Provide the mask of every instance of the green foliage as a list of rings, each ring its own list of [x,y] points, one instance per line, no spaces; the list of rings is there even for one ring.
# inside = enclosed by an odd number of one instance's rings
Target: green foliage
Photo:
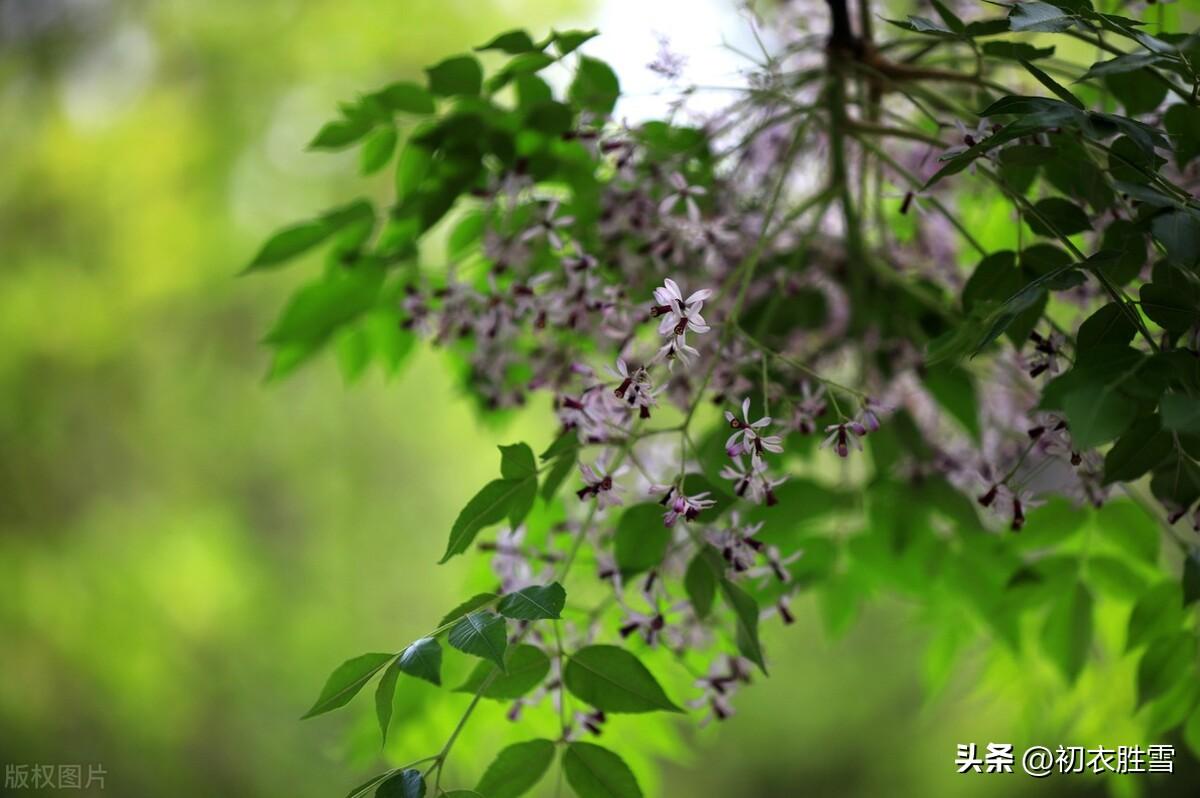
[[[682,712],[667,696],[658,682],[646,667],[631,653],[617,646],[605,645],[591,645],[580,649],[569,657],[563,676],[567,689],[576,697],[602,711],[614,713],[637,713],[657,711]]]
[[[378,671],[392,659],[394,655],[381,653],[370,653],[348,660],[341,665],[331,674],[316,701],[303,717],[309,718],[346,705]]]
[[[555,743],[549,740],[539,739],[511,745],[502,750],[488,767],[476,788],[478,792],[491,798],[517,798],[532,789],[541,780],[553,761],[556,753]]]
[[[634,775],[620,757],[607,749],[590,743],[571,742],[563,753],[563,766],[566,777],[571,786],[581,798],[639,798],[643,795]]]
[[[503,671],[506,669],[504,659],[505,651],[507,647],[506,622],[500,615],[486,611],[476,611],[470,613],[458,621],[449,631],[448,642],[455,648],[466,653],[489,660]]]

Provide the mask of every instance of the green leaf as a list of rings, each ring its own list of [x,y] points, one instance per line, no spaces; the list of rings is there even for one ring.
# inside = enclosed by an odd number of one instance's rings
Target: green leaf
[[[504,618],[490,611],[482,610],[470,613],[455,624],[449,631],[448,640],[451,646],[465,653],[483,658],[493,662],[503,671],[505,670],[504,655],[507,645],[507,628]]]
[[[551,740],[537,739],[511,745],[501,750],[482,776],[476,788],[477,792],[490,798],[517,798],[532,789],[541,780],[553,761],[557,747]]]
[[[434,113],[436,109],[433,97],[425,88],[411,82],[404,81],[393,83],[373,95],[384,106],[389,110],[417,115],[426,115]]]
[[[1168,430],[1179,433],[1193,435],[1200,435],[1200,400],[1177,393],[1171,393],[1163,396],[1160,405],[1163,426]]]
[[[991,41],[983,43],[981,49],[984,55],[995,58],[1019,61],[1031,61],[1053,56],[1056,48],[1052,46],[1041,48],[1025,43],[1004,41]]]
[[[523,479],[501,479],[490,482],[471,499],[460,513],[452,527],[446,550],[439,563],[444,563],[452,557],[465,551],[483,528],[502,521],[513,509],[522,507],[528,498],[531,484],[536,496],[536,480]]]
[[[1186,104],[1180,104],[1169,107],[1164,116],[1164,125],[1171,137],[1177,166],[1182,169],[1192,160],[1200,154],[1200,109]]]
[[[372,174],[385,166],[391,158],[395,150],[399,134],[394,126],[389,125],[379,128],[366,141],[361,152],[360,165],[360,174],[367,175]]]
[[[441,798],[486,798],[484,796],[474,790],[464,789],[455,789],[442,794]]]
[[[504,596],[500,601],[497,608],[500,614],[506,617],[517,620],[559,619],[565,602],[566,594],[564,588],[557,581],[543,586],[529,586],[517,592]]]
[[[639,713],[657,711],[682,712],[667,696],[655,678],[634,655],[619,647],[608,645],[591,645],[583,648],[571,655],[564,670],[564,684],[574,696],[600,710],[615,713]]]
[[[308,149],[342,149],[360,140],[370,132],[374,125],[372,121],[366,117],[352,119],[339,119],[326,123],[318,132],[308,145]]]
[[[1080,327],[1076,337],[1076,350],[1085,350],[1107,345],[1124,346],[1130,343],[1136,335],[1136,329],[1127,312],[1119,304],[1111,303],[1102,307],[1086,319]]]
[[[426,70],[430,92],[442,96],[465,95],[478,95],[482,87],[483,72],[480,63],[473,56],[463,55],[449,58]]]
[[[478,692],[487,699],[510,700],[522,697],[544,680],[550,669],[550,660],[542,650],[532,645],[522,644],[513,648],[509,654],[505,672],[498,673],[495,665],[487,661],[478,663],[466,680],[454,692],[474,694]],[[490,681],[484,689],[483,684],[490,677]]]
[[[721,579],[720,584],[722,594],[735,613],[737,620],[737,630],[736,641],[740,653],[756,664],[765,674],[767,671],[758,632],[759,608],[755,599],[727,579]]]
[[[294,293],[263,340],[276,348],[291,344],[302,344],[315,347],[324,343],[338,330],[357,320],[377,305],[383,280],[382,273],[375,269],[364,268],[351,270],[334,270],[324,277],[301,288]]]
[[[539,50],[532,39],[526,31],[518,29],[506,32],[498,35],[484,45],[475,48],[476,51],[498,50],[513,55],[526,52]]]
[[[584,55],[580,60],[576,75],[568,90],[570,100],[581,107],[606,116],[612,112],[620,92],[619,82],[613,70],[604,62]]]
[[[1112,440],[1124,432],[1132,420],[1136,406],[1127,398],[1107,385],[1098,390],[1092,385],[1067,393],[1063,400],[1063,410],[1068,418],[1072,440],[1081,449],[1091,448]]]
[[[552,500],[563,481],[572,473],[577,461],[577,449],[574,449],[555,458],[549,471],[543,479],[541,489],[541,495],[544,501],[548,502]]]
[[[1163,462],[1174,449],[1173,436],[1161,428],[1159,419],[1156,415],[1138,419],[1117,441],[1105,456],[1103,484],[1134,481]]]
[[[1129,72],[1159,63],[1163,60],[1161,56],[1153,53],[1129,53],[1111,59],[1094,63],[1083,76],[1078,79],[1081,81],[1108,75]]]
[[[400,655],[397,661],[399,669],[407,674],[427,681],[440,687],[441,681],[440,674],[442,655],[441,646],[434,637],[423,637],[410,644]]]
[[[1186,607],[1200,599],[1200,554],[1193,552],[1185,557],[1181,582],[1183,591],[1183,602]]]
[[[630,507],[623,512],[617,524],[614,543],[616,560],[623,574],[629,576],[652,569],[661,564],[671,538],[671,530],[665,527],[663,520],[664,508],[656,503],[644,503]]]
[[[355,223],[374,219],[374,209],[367,200],[359,200],[344,206],[332,209],[317,219],[282,229],[270,237],[247,268],[246,272],[278,267],[320,244],[343,228]]]
[[[1031,230],[1040,235],[1054,237],[1060,235],[1067,236],[1091,230],[1091,224],[1086,212],[1075,203],[1060,197],[1051,197],[1034,203],[1034,213],[1027,214],[1025,218]]]
[[[381,783],[375,793],[376,798],[424,798],[426,791],[426,787],[423,776],[419,770],[410,768],[397,773]]]
[[[1082,111],[1085,106],[1077,97],[1043,71],[1028,61],[1021,61],[1022,65],[1031,75],[1062,100]]]
[[[392,715],[396,686],[400,674],[399,659],[394,659],[385,671],[378,684],[375,695],[376,711],[381,733],[382,743],[386,743]]]
[[[1192,632],[1182,631],[1170,636],[1156,639],[1148,647],[1139,663],[1137,674],[1137,701],[1140,706],[1168,692],[1180,681],[1193,677],[1196,643]]]
[[[1158,637],[1172,633],[1179,625],[1183,616],[1182,591],[1179,583],[1172,581],[1165,581],[1151,587],[1139,598],[1130,615],[1126,639],[1126,650],[1131,651]]]
[[[1104,84],[1123,106],[1128,115],[1134,116],[1155,111],[1163,101],[1167,92],[1167,83],[1156,79],[1154,69],[1139,69],[1134,71],[1110,73],[1103,77]]]
[[[474,595],[447,613],[438,624],[438,628],[442,628],[474,611],[490,604],[498,598],[498,594],[485,592]]]
[[[1017,32],[1063,32],[1075,24],[1074,18],[1061,8],[1047,3],[1037,2],[1026,2],[1013,6],[1009,17],[1010,29]]]
[[[1188,211],[1173,211],[1155,217],[1151,226],[1154,237],[1160,241],[1166,249],[1168,257],[1171,261],[1186,268],[1193,268],[1200,257],[1200,221]]]
[[[1141,286],[1139,290],[1140,305],[1144,313],[1159,326],[1173,333],[1182,333],[1200,319],[1200,311],[1189,298],[1168,285],[1151,282]]]
[[[599,35],[598,30],[570,30],[561,32],[555,31],[553,35],[554,44],[559,53],[564,56],[576,50],[583,44]]]
[[[1075,682],[1085,663],[1092,638],[1093,604],[1091,595],[1083,584],[1076,584],[1069,594],[1052,606],[1042,631],[1042,646],[1069,682]]]
[[[349,702],[373,676],[396,655],[385,653],[368,653],[346,661],[330,674],[317,700],[302,719],[313,717],[343,706]]]
[[[951,365],[944,365],[930,368],[925,377],[925,386],[941,406],[960,422],[975,440],[979,440],[980,430],[978,414],[978,403],[974,383],[969,374],[965,369]]]
[[[502,477],[509,479],[519,479],[532,476],[536,477],[537,467],[532,450],[527,444],[519,443],[512,445],[498,447],[501,453],[501,464],[500,468]]]
[[[568,782],[580,798],[642,798],[642,792],[633,773],[618,755],[598,745],[580,742],[571,742],[567,747],[563,757],[563,768]]]
[[[1200,705],[1198,705],[1192,712],[1183,729],[1183,737],[1195,758],[1200,759]]]
[[[714,557],[719,562],[720,554],[707,543],[703,549],[696,554],[690,562],[686,571],[684,581],[685,589],[697,617],[703,620],[710,614],[716,593],[720,572],[714,565]]]

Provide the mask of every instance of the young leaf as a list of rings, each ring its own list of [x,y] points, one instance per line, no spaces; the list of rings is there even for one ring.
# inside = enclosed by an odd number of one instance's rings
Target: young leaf
[[[507,645],[507,632],[505,619],[489,611],[481,610],[469,614],[456,623],[449,631],[448,640],[453,647],[465,653],[480,657],[494,662],[501,670],[505,672],[504,655]]]
[[[723,596],[734,611],[737,619],[737,643],[740,653],[756,664],[765,674],[767,670],[758,633],[759,610],[758,605],[754,598],[727,579],[721,579],[720,586]]]
[[[330,675],[317,700],[302,719],[313,717],[343,706],[351,700],[374,674],[392,659],[396,655],[385,653],[369,653],[346,661]]]
[[[500,614],[510,619],[523,620],[556,619],[560,617],[565,601],[565,590],[557,581],[548,585],[527,587],[517,592],[504,596],[500,601],[497,608]]]
[[[397,773],[381,783],[375,793],[376,798],[424,798],[426,791],[426,787],[423,776],[419,770],[410,768]]]
[[[572,742],[567,747],[563,755],[563,768],[568,782],[580,798],[642,798],[642,793],[633,773],[619,756],[605,748],[590,743]]]
[[[477,792],[490,798],[518,798],[536,786],[549,768],[554,759],[556,748],[552,741],[543,738],[511,745],[501,750],[482,776],[476,788]]]
[[[639,713],[655,711],[683,712],[667,696],[655,678],[635,656],[622,648],[610,645],[593,645],[582,648],[569,658],[564,673],[564,682],[568,690],[579,699],[604,712],[621,713]]]
[[[378,684],[375,695],[376,711],[381,733],[382,744],[386,745],[393,709],[396,686],[401,670],[399,664],[399,658],[393,660],[385,671]]]
[[[1070,593],[1051,608],[1042,632],[1042,644],[1047,653],[1070,682],[1074,682],[1083,668],[1092,636],[1092,596],[1082,584],[1077,584]]]
[[[550,660],[541,649],[526,643],[515,647],[508,656],[507,671],[498,674],[496,666],[487,661],[478,663],[466,680],[454,692],[474,694],[482,690],[481,696],[492,699],[512,700],[525,695],[545,679],[550,669]],[[483,688],[484,683],[490,677],[491,681]]]
[[[397,660],[397,664],[400,670],[407,674],[427,681],[440,687],[441,682],[440,675],[442,655],[440,644],[433,637],[423,637],[413,642],[402,652]]]

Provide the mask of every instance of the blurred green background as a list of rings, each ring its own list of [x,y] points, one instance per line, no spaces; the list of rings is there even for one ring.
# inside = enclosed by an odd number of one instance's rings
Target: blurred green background
[[[388,752],[380,754],[371,702],[363,697],[349,712],[298,722],[331,668],[351,654],[393,648],[425,631],[487,567],[469,557],[435,569],[447,529],[462,502],[495,471],[495,443],[544,438],[545,405],[499,428],[480,424],[437,355],[419,351],[396,380],[374,373],[348,390],[333,358],[323,358],[282,383],[264,383],[268,354],[256,344],[288,291],[287,280],[234,279],[267,231],[352,194],[355,158],[304,153],[304,144],[340,99],[398,78],[419,76],[421,67],[517,25],[532,29],[622,16],[637,25],[638,3],[575,0],[406,0],[0,1],[0,338],[0,641],[0,763],[102,763],[107,795],[339,795],[376,769],[434,751],[468,701],[410,680]],[[798,605],[796,626],[767,632],[776,677],[740,694],[737,715],[717,729],[614,721],[608,732],[659,796],[1002,795],[1099,790],[1095,781],[954,776],[955,742],[1065,743],[1081,722],[1108,745],[1135,741],[1109,723],[1129,694],[1105,685],[1114,672],[1129,682],[1129,662],[1089,676],[1069,695],[1051,671],[970,648],[950,666],[956,629],[932,627],[902,601],[884,599],[869,606],[843,636],[827,633],[840,624],[812,600]],[[481,710],[457,749],[449,771],[470,786],[502,742],[519,738],[498,704]]]

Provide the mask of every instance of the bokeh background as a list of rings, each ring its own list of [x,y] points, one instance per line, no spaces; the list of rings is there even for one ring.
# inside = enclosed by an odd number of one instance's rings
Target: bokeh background
[[[350,711],[298,722],[331,668],[352,653],[390,649],[422,633],[482,574],[469,557],[435,569],[446,531],[463,501],[494,472],[496,443],[546,439],[548,408],[540,406],[498,425],[478,420],[438,355],[419,350],[393,379],[372,370],[350,387],[335,358],[322,358],[283,381],[266,382],[268,355],[257,343],[288,291],[287,279],[235,277],[268,230],[352,195],[355,157],[308,154],[303,146],[340,99],[399,78],[419,78],[421,67],[513,27],[601,27],[588,51],[614,62],[631,97],[622,108],[635,117],[659,101],[660,86],[645,68],[662,32],[690,57],[691,77],[732,75],[739,63],[729,47],[748,36],[741,16],[723,0],[157,0],[0,0],[0,595],[0,763],[102,763],[106,795],[257,796],[342,794],[371,772],[436,749],[467,702],[411,680],[388,751],[379,752],[371,701],[360,698]],[[813,600],[798,605],[796,626],[767,633],[776,677],[741,694],[736,717],[717,728],[615,722],[611,727],[650,792],[671,796],[904,796],[1104,793],[1110,786],[1087,778],[955,777],[954,744],[962,742],[1064,743],[1079,719],[1130,696],[1095,676],[1068,692],[1049,668],[972,647],[953,660],[955,628],[932,629],[904,602],[884,596],[832,612]],[[512,733],[501,706],[487,706],[465,734],[451,769],[468,786]],[[1101,735],[1108,745],[1126,742],[1119,724]],[[1114,790],[1135,795],[1138,777],[1126,777]]]

